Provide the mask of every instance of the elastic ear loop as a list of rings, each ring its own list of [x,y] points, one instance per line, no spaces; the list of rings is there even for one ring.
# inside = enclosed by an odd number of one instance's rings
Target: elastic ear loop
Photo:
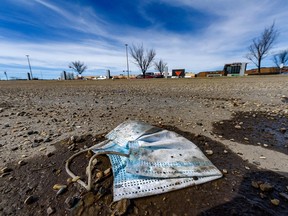
[[[111,154],[127,157],[129,157],[129,154],[126,154],[113,151],[102,151],[104,152],[99,152],[94,154],[90,159],[87,167],[86,168],[86,174],[88,177],[88,184],[87,184],[83,181],[80,179],[77,180],[78,183],[82,186],[88,191],[90,191],[92,188],[92,162],[98,155]],[[89,148],[78,152],[73,155],[67,160],[65,165],[65,169],[68,175],[72,178],[76,178],[79,176],[77,176],[70,170],[69,166],[71,162],[73,159],[81,154],[93,149],[95,149],[95,146],[93,146]],[[105,140],[97,145],[97,147],[101,147],[107,144],[110,140]]]

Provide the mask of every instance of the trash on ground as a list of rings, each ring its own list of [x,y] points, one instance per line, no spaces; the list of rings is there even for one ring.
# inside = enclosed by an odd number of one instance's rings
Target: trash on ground
[[[141,122],[128,120],[118,126],[106,135],[107,140],[77,153],[67,160],[66,165],[66,172],[73,178],[77,177],[69,170],[69,164],[73,158],[84,152],[91,150],[95,153],[90,159],[89,164],[86,170],[88,177],[88,185],[80,179],[76,181],[88,190],[91,190],[92,184],[92,178],[91,171],[94,164],[93,161],[97,155],[103,154],[107,154],[111,162],[114,177],[113,188],[113,198],[114,202],[123,199],[129,199],[142,197],[159,194],[183,188],[194,185],[205,183],[222,177],[222,174],[202,152],[195,144],[174,132],[163,129]]]

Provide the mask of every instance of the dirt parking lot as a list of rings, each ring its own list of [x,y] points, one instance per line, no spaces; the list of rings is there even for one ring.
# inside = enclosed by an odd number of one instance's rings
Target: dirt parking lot
[[[288,76],[262,76],[227,78],[165,79],[74,81],[0,81],[0,166],[1,170],[0,185],[0,215],[95,215],[248,215],[288,215]],[[99,183],[92,192],[87,193],[75,183],[68,184],[64,165],[69,156],[83,148],[88,147],[103,140],[103,136],[127,119],[143,121],[159,127],[174,131],[194,142],[203,151],[212,150],[213,154],[206,155],[219,170],[223,172],[223,178],[201,185],[159,195],[130,200],[122,203],[115,207],[111,206],[113,174]],[[89,156],[85,155],[74,162],[75,171],[84,175]],[[68,189],[58,196],[53,189],[54,184],[66,184]],[[101,162],[100,169],[105,170],[111,166],[107,157],[99,158]]]

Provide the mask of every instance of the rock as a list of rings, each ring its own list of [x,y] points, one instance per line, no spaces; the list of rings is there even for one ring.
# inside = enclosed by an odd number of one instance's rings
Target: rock
[[[229,152],[226,150],[222,151],[226,154]]]
[[[278,206],[280,204],[280,200],[276,199],[271,199],[273,200],[270,200],[273,205]]]
[[[52,207],[48,207],[47,210],[47,215],[51,215],[56,212],[56,209]]]
[[[104,176],[103,172],[99,170],[99,171],[96,172],[96,179],[100,179]]]
[[[34,198],[31,194],[31,196],[27,197],[24,202],[24,204],[28,205],[32,204],[35,200],[35,196]]]
[[[235,128],[237,129],[241,129],[243,128],[239,125],[235,125]]]
[[[268,147],[268,144],[263,144],[264,147]]]
[[[11,147],[11,151],[15,151],[19,149],[19,147],[17,146],[12,148]]]
[[[39,146],[40,144],[41,143],[34,142],[31,147],[34,148]]]
[[[21,161],[18,161],[18,165],[22,166],[27,164],[27,162],[23,160],[19,160]]]
[[[67,186],[66,185],[56,184],[53,186],[54,191],[55,190],[60,190],[62,188],[67,188]]]
[[[39,151],[43,151],[46,150],[46,147],[43,147],[39,149]]]
[[[228,172],[228,170],[227,169],[223,169],[222,172],[223,174],[227,174]]]
[[[76,182],[80,179],[82,178],[79,176],[75,176],[77,177],[72,178],[72,182]]]
[[[205,150],[206,154],[209,155],[213,155],[213,150]]]
[[[259,188],[258,182],[254,181],[251,182],[252,187],[257,188]]]
[[[287,130],[286,128],[280,128],[279,131],[284,134]]]
[[[271,184],[267,183],[262,183],[264,184],[260,184],[260,187],[261,191],[266,192],[264,191],[269,191],[273,190],[273,186]]]
[[[47,143],[47,142],[51,142],[53,140],[49,137],[48,137],[44,139],[44,142]]]
[[[57,191],[56,196],[63,194],[67,191],[67,187],[63,187],[61,188]]]
[[[54,155],[54,153],[52,152],[47,152],[46,155],[48,157],[50,157]]]
[[[109,168],[104,171],[104,176],[107,176],[111,174],[111,168]]]
[[[10,175],[10,172],[6,172],[8,173],[4,173],[0,175],[0,178],[2,178],[6,176]]]
[[[13,171],[13,169],[6,167],[5,167],[0,170],[0,174],[12,172],[10,171]]]

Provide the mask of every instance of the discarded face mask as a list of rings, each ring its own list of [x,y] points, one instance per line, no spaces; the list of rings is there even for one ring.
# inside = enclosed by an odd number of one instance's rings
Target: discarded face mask
[[[125,198],[131,199],[163,193],[194,185],[200,184],[220,178],[222,174],[201,151],[195,144],[183,137],[173,132],[159,128],[137,121],[126,121],[118,126],[106,135],[107,141],[103,143],[99,146],[98,144],[90,148],[95,154],[89,163],[88,174],[88,186],[83,182],[79,182],[89,190],[92,188],[89,184],[91,180],[90,167],[92,159],[99,154],[107,154],[111,162],[114,177],[113,188],[113,198],[115,202]],[[67,172],[73,177],[75,176],[69,169],[67,160],[66,167]]]

